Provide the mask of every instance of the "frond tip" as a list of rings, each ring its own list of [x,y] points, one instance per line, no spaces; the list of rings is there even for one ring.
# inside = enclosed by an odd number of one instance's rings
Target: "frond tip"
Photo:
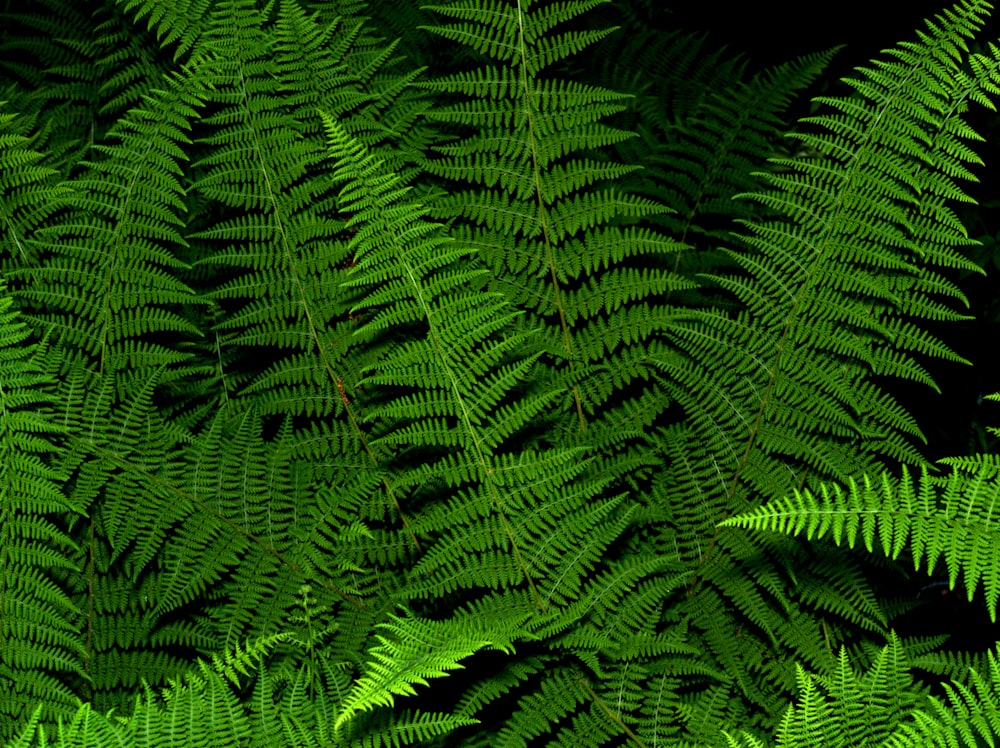
[[[925,566],[929,575],[942,557],[949,574],[949,587],[954,588],[960,574],[963,578],[969,600],[982,583],[990,616],[995,622],[1000,588],[1000,456],[982,456],[977,458],[946,460],[954,468],[948,477],[932,477],[925,468],[916,484],[906,471],[899,480],[886,473],[874,480],[866,475],[861,484],[850,478],[845,488],[835,484],[822,484],[817,491],[804,490],[720,522],[720,526],[773,531],[789,535],[804,535],[812,541],[831,537],[835,543],[853,548],[860,540],[870,553],[879,548],[889,559],[897,559],[908,546],[915,569]]]
[[[406,696],[416,694],[415,685],[427,685],[427,679],[446,676],[449,671],[463,668],[460,661],[485,648],[499,649],[509,654],[513,652],[512,637],[524,621],[524,617],[489,626],[469,616],[462,621],[431,621],[410,617],[390,616],[390,621],[379,626],[388,634],[375,636],[379,644],[372,648],[366,674],[358,679],[342,704],[334,729],[339,729],[359,713],[380,706],[393,707],[396,695]],[[457,719],[457,724],[469,724],[468,720]]]

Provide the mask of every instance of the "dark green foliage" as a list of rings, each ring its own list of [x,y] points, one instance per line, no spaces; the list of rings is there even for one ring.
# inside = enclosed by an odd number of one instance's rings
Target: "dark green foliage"
[[[682,32],[642,33],[642,4],[619,9],[601,1],[456,0],[419,9],[405,3],[110,0],[74,3],[9,3],[1,16],[0,292],[0,743],[13,746],[724,746],[805,745],[974,745],[998,735],[995,655],[942,652],[943,636],[901,637],[893,629],[910,602],[891,598],[876,577],[903,578],[902,565],[871,566],[847,548],[791,538],[801,531],[936,565],[997,608],[996,459],[956,460],[951,476],[937,477],[919,452],[919,415],[899,406],[884,383],[899,377],[934,386],[931,359],[960,360],[929,327],[962,318],[956,272],[976,272],[955,207],[978,159],[965,111],[1000,93],[1000,51],[968,52],[989,5],[965,0],[853,78],[849,94],[817,99],[818,113],[789,128],[787,108],[821,73],[832,51],[761,71]],[[919,486],[891,477],[900,465],[924,474]],[[952,681],[936,691],[918,672]]]
[[[4,736],[9,735],[12,727],[23,722],[40,704],[45,704],[45,716],[49,719],[72,708],[74,695],[64,680],[81,675],[81,641],[78,635],[80,611],[60,581],[67,572],[79,572],[74,563],[76,548],[63,527],[78,512],[61,491],[66,478],[49,460],[58,450],[59,430],[50,423],[51,404],[45,392],[51,382],[35,359],[40,347],[26,344],[28,332],[10,309],[11,301],[4,288],[0,308],[0,523],[0,693],[0,720],[5,725]]]

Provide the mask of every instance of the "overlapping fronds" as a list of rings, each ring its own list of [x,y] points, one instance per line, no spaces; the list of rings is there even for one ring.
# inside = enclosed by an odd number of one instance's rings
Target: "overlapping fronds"
[[[50,745],[68,748],[72,746],[125,745],[147,748],[169,744],[195,747],[249,745],[253,735],[253,725],[235,690],[247,676],[258,669],[262,658],[281,641],[273,636],[244,649],[232,650],[208,663],[199,662],[182,678],[178,678],[159,693],[145,685],[137,699],[134,712],[127,718],[104,714],[87,704],[80,705],[71,718],[62,721],[52,738],[37,726],[37,717],[33,718],[12,746]],[[269,745],[291,746],[290,742],[275,743]]]
[[[200,103],[196,75],[175,78],[169,87],[151,96],[144,107],[132,110],[109,135],[109,142],[95,145],[93,158],[73,181],[74,189],[57,204],[61,209],[30,237],[35,248],[30,264],[10,273],[21,284],[27,319],[40,330],[87,356],[89,365],[102,374],[130,369],[176,365],[186,357],[156,339],[162,333],[197,335],[199,331],[177,313],[176,308],[191,301],[191,292],[174,275],[183,264],[176,256],[184,241],[180,232],[185,208],[180,177],[190,121]]]
[[[50,723],[74,706],[74,694],[68,681],[83,677],[83,653],[79,636],[81,612],[64,584],[66,576],[76,571],[74,543],[64,528],[83,511],[67,500],[62,488],[66,476],[58,469],[59,437],[47,392],[52,384],[34,360],[40,351],[24,344],[29,332],[11,309],[11,295],[0,286],[0,693],[0,741],[6,741],[39,704],[45,704],[43,718]]]
[[[639,135],[616,146],[624,161],[644,167],[628,176],[630,188],[673,209],[654,218],[680,240],[694,245],[698,252],[682,252],[677,259],[692,272],[709,268],[725,259],[716,252],[718,244],[727,245],[737,220],[753,218],[761,209],[750,201],[733,201],[733,196],[761,188],[761,172],[769,169],[766,159],[788,150],[783,144],[786,125],[782,116],[799,92],[814,82],[830,61],[833,51],[809,55],[753,75],[746,73],[746,62],[721,49],[710,49],[704,37],[678,31],[667,33],[648,31],[623,41],[605,40],[600,54],[601,72],[611,88],[631,94],[626,110],[615,119],[616,124]]]
[[[116,0],[117,6],[155,33],[161,46],[172,48],[175,60],[189,55],[198,42],[210,20],[209,12],[213,5],[211,0],[188,0],[167,4],[149,0]]]
[[[735,295],[744,311],[733,314],[711,310],[692,314],[692,322],[671,330],[685,358],[666,361],[676,397],[686,403],[724,469],[723,487],[729,499],[774,496],[806,476],[847,475],[870,463],[866,451],[909,462],[920,460],[904,436],[916,433],[915,426],[887,394],[873,384],[872,375],[905,377],[930,382],[915,356],[956,357],[919,326],[919,320],[957,318],[939,299],[943,296],[962,297],[940,273],[943,268],[970,265],[957,251],[970,242],[947,202],[964,198],[955,180],[971,176],[967,166],[976,161],[966,142],[975,136],[959,116],[969,103],[996,89],[996,63],[991,57],[963,56],[964,36],[983,9],[974,2],[928,30],[921,43],[892,50],[893,60],[861,72],[854,97],[820,100],[834,111],[804,120],[819,129],[794,135],[817,154],[805,159],[776,159],[787,170],[765,176],[769,189],[749,196],[783,215],[753,224],[732,257],[744,272],[714,279]],[[974,75],[962,71],[967,61]]]
[[[97,35],[92,33],[91,14],[97,10],[94,3],[71,0],[47,0],[43,2],[11,2],[5,6],[0,44],[0,80],[4,81],[2,99],[14,102],[14,108],[32,121],[32,133],[36,148],[45,154],[45,164],[67,176],[104,130],[95,117],[100,99],[100,82],[97,62],[104,53],[96,43]]]
[[[564,30],[601,2],[538,3],[521,0],[513,3],[458,2],[428,8],[447,20],[429,31],[472,48],[478,58],[470,71],[440,77],[422,85],[447,97],[430,115],[456,132],[455,140],[436,147],[424,168],[449,181],[448,195],[432,202],[433,215],[454,220],[456,235],[475,250],[491,272],[490,285],[526,313],[525,324],[540,329],[538,340],[550,378],[547,387],[567,393],[552,415],[571,443],[624,444],[639,450],[641,424],[650,423],[668,402],[645,389],[659,332],[669,324],[671,313],[657,299],[687,285],[667,269],[682,246],[661,233],[650,232],[640,221],[665,209],[660,203],[623,191],[619,181],[638,167],[610,159],[608,147],[633,136],[603,121],[625,109],[625,95],[565,78],[554,72],[565,61],[608,36],[614,30]],[[609,474],[635,468],[633,464],[599,457],[601,473]]]
[[[426,686],[428,678],[441,677],[449,671],[462,667],[460,661],[487,647],[510,650],[510,640],[524,619],[502,622],[466,618],[444,622],[424,621],[393,616],[389,622],[379,625],[387,634],[375,636],[380,643],[370,651],[371,660],[366,667],[366,674],[356,681],[342,704],[334,728],[338,729],[347,724],[357,713],[381,706],[393,706],[395,696],[416,694],[415,686]],[[452,728],[469,723],[464,719],[456,718]]]
[[[1000,591],[1000,520],[995,516],[1000,495],[1000,464],[994,455],[952,461],[955,467],[948,477],[933,477],[925,471],[916,483],[907,472],[897,480],[886,474],[876,479],[850,480],[846,486],[822,485],[816,491],[805,490],[726,520],[722,525],[803,535],[810,539],[830,538],[836,543],[851,547],[862,544],[869,552],[880,551],[893,560],[908,550],[915,568],[933,574],[938,563],[943,561],[948,573],[950,587],[954,588],[960,576],[970,601],[981,584],[991,618],[995,619]]]
[[[971,243],[952,210],[978,163],[966,110],[1000,93],[1000,49],[969,46],[989,8],[984,0],[964,0],[854,77],[851,96],[829,95],[779,144],[790,99],[813,81],[830,53],[807,56],[761,73],[681,32],[652,36],[653,0],[620,9],[600,0],[443,0],[425,9],[351,1],[13,0],[0,15],[0,270],[24,328],[0,301],[0,740],[17,746],[494,747],[722,746],[806,745],[988,745],[997,731],[996,661],[980,653],[942,654],[943,632],[898,639],[892,630],[916,601],[890,597],[902,553],[983,595],[992,615],[1000,598],[994,506],[1000,459],[955,461],[950,477],[931,477],[917,447],[917,419],[886,394],[892,377],[934,384],[927,358],[959,359],[938,336],[964,300],[952,272],[975,269],[961,252]],[[954,680],[936,701],[913,673]],[[926,472],[919,482],[880,477],[900,463]],[[875,575],[855,545],[885,553]]]
[[[34,148],[31,139],[23,132],[30,127],[30,122],[14,113],[2,112],[0,116],[0,216],[0,253],[0,266],[6,276],[12,269],[25,267],[34,261],[35,249],[33,242],[35,231],[43,226],[67,195],[68,189],[59,177],[57,169],[44,164],[44,154]]]
[[[242,358],[225,357],[227,368],[240,370],[245,387],[235,378],[226,386],[245,396],[262,412],[324,417],[336,410],[344,415],[342,391],[354,390],[365,353],[352,348],[359,317],[349,311],[356,298],[339,285],[354,262],[348,246],[348,233],[321,165],[326,149],[317,114],[321,110],[341,119],[347,129],[373,146],[382,145],[397,132],[400,146],[421,129],[412,126],[411,97],[403,95],[409,77],[391,65],[391,51],[378,46],[361,19],[342,18],[326,24],[306,15],[294,2],[281,3],[275,23],[243,2],[219,9],[219,21],[205,43],[213,59],[210,69],[216,113],[204,121],[211,132],[200,141],[210,152],[196,164],[195,191],[212,202],[222,217],[210,221],[193,236],[199,244],[199,282],[219,312],[212,319],[218,352],[243,351]],[[357,432],[354,449],[365,452],[364,435]],[[247,356],[249,349],[262,355]]]
[[[997,92],[997,49],[983,55],[966,53],[966,39],[980,24],[986,5],[970,1],[939,17],[916,42],[902,44],[851,81],[855,96],[819,98],[828,111],[805,119],[794,135],[809,153],[773,160],[777,169],[761,175],[766,188],[747,197],[762,204],[771,215],[746,224],[746,234],[727,250],[736,270],[708,279],[731,296],[731,304],[694,310],[667,331],[678,354],[663,359],[664,387],[689,416],[686,421],[662,432],[662,447],[670,466],[655,484],[665,510],[674,516],[678,543],[697,576],[689,597],[668,613],[704,632],[704,645],[733,678],[738,694],[768,710],[781,708],[776,694],[793,686],[794,672],[788,666],[757,675],[771,651],[792,651],[819,672],[829,672],[839,647],[857,623],[863,598],[864,617],[879,630],[884,616],[871,608],[871,590],[849,604],[788,585],[787,574],[799,579],[813,561],[794,544],[779,542],[762,549],[758,539],[708,529],[730,514],[828,480],[879,470],[889,464],[923,462],[911,439],[920,434],[913,420],[877,382],[877,377],[902,377],[932,384],[919,357],[958,358],[920,325],[960,317],[944,300],[964,298],[944,276],[948,268],[972,266],[959,252],[971,242],[949,206],[964,198],[958,183],[977,161],[968,144],[977,137],[961,117],[971,102],[985,102]],[[801,610],[802,594],[856,623],[817,626],[815,620],[788,625],[789,612]],[[731,615],[730,624],[720,628],[719,619]]]
[[[167,606],[164,557],[180,522],[191,512],[171,489],[181,476],[180,449],[187,435],[164,420],[154,404],[161,370],[139,370],[124,377],[96,378],[81,358],[67,358],[58,365],[68,372],[60,382],[57,419],[70,432],[62,465],[70,475],[66,485],[67,497],[87,512],[74,526],[79,573],[70,577],[76,603],[84,613],[81,623],[87,676],[84,693],[97,709],[128,709],[143,678],[151,684],[182,674],[192,657],[213,647],[204,622],[177,615],[181,605]]]
[[[365,368],[362,387],[393,387],[395,394],[371,409],[364,419],[394,426],[372,446],[391,445],[397,454],[422,455],[420,465],[391,480],[397,490],[418,504],[441,490],[457,489],[454,499],[437,496],[416,533],[440,537],[417,567],[418,575],[444,576],[442,591],[469,586],[496,587],[523,586],[542,612],[548,608],[538,581],[552,571],[547,558],[526,555],[543,546],[543,531],[555,529],[542,514],[548,501],[559,507],[579,506],[599,488],[567,486],[580,467],[579,456],[570,451],[539,457],[527,451],[504,454],[501,449],[552,400],[544,396],[511,398],[526,378],[535,356],[517,355],[527,337],[511,329],[516,313],[499,295],[483,289],[485,270],[470,259],[470,248],[445,236],[439,225],[424,220],[425,208],[408,196],[408,188],[330,118],[325,119],[337,179],[345,183],[340,194],[341,206],[351,217],[347,225],[355,231],[351,243],[356,263],[348,285],[366,289],[360,309],[366,315],[357,337],[373,337],[388,329],[406,330],[408,338]],[[456,511],[465,521],[455,525]]]
[[[817,677],[799,669],[798,696],[783,717],[772,742],[746,733],[739,735],[728,734],[717,745],[729,748],[804,748],[820,745],[832,747],[899,748],[922,746],[974,748],[983,745],[995,745],[1000,735],[1000,694],[997,689],[1000,678],[1000,666],[994,653],[990,653],[985,671],[971,670],[966,681],[944,684],[945,697],[929,696],[910,671],[912,666],[898,638],[893,636],[864,672],[858,673],[850,664],[845,654],[841,653],[836,674],[828,678]]]

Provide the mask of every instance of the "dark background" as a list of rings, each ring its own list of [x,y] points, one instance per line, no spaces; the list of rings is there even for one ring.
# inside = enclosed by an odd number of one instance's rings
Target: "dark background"
[[[986,165],[977,172],[981,183],[965,185],[967,192],[979,202],[961,214],[971,236],[985,242],[973,257],[987,269],[987,276],[954,277],[969,298],[974,321],[941,325],[933,330],[955,350],[973,363],[972,367],[940,361],[924,361],[942,393],[912,383],[886,382],[886,386],[918,420],[928,440],[924,453],[931,459],[997,449],[997,440],[984,431],[987,426],[1000,426],[1000,404],[983,403],[980,395],[1000,391],[1000,158],[1000,114],[972,110],[971,123],[987,141],[975,146]],[[893,45],[916,38],[916,31],[926,29],[924,21],[952,5],[943,1],[814,3],[764,2],[675,2],[673,12],[664,11],[658,22],[661,28],[707,32],[709,46],[723,45],[747,58],[753,71],[836,46],[843,46],[824,78],[826,88],[822,93],[847,93],[847,88],[835,82]],[[920,574],[913,579],[913,588],[900,592],[903,598],[914,596],[927,604],[895,624],[907,635],[952,632],[948,649],[986,649],[1000,638],[1000,626],[990,623],[979,591],[975,604],[966,603],[964,590],[949,591],[941,576],[929,579]],[[978,38],[986,41],[1000,42],[1000,27],[995,14]]]
[[[766,65],[782,62],[800,55],[840,45],[847,45],[840,55],[840,65],[849,60],[847,70],[866,61],[883,49],[913,37],[913,31],[924,28],[923,19],[931,17],[951,5],[942,1],[914,0],[904,2],[877,0],[865,3],[856,0],[836,3],[782,2],[728,2],[679,0],[671,10],[662,12],[662,26],[710,32],[710,37]]]
[[[968,297],[975,322],[946,324],[935,330],[958,354],[973,362],[973,367],[938,361],[925,362],[942,391],[940,395],[923,386],[896,382],[886,385],[919,421],[928,439],[926,454],[932,458],[970,453],[995,444],[985,433],[984,426],[1000,426],[1000,405],[980,401],[983,394],[1000,391],[1000,335],[1000,223],[1000,115],[973,109],[970,122],[987,141],[976,146],[986,165],[977,172],[981,183],[965,185],[967,191],[980,205],[965,209],[962,217],[971,235],[985,243],[974,258],[988,269],[988,276],[955,277]],[[657,22],[663,29],[683,29],[707,33],[709,46],[724,45],[732,52],[743,54],[755,71],[811,53],[841,45],[828,73],[822,77],[826,90],[811,93],[844,94],[849,90],[837,81],[899,42],[914,39],[917,31],[926,29],[925,21],[953,5],[943,0],[900,2],[881,1],[828,3],[679,1],[660,13]],[[1000,42],[1000,27],[995,12],[978,39]]]

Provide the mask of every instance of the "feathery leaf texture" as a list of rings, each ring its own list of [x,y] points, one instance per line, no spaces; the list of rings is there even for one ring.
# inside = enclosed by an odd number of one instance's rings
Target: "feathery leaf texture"
[[[425,8],[356,0],[14,1],[0,11],[0,641],[0,745],[28,746],[551,746],[980,745],[998,737],[997,655],[945,652],[941,635],[902,637],[893,631],[911,601],[890,599],[856,544],[889,556],[877,573],[902,575],[901,556],[984,595],[991,616],[1000,598],[994,507],[1000,462],[992,457],[953,459],[949,476],[933,475],[918,448],[918,417],[895,402],[884,382],[898,377],[934,386],[930,358],[958,361],[941,332],[965,302],[954,271],[975,271],[956,208],[980,161],[966,111],[1000,94],[1000,49],[972,44],[990,8],[984,0],[963,0],[849,80],[850,95],[828,94],[784,137],[790,103],[822,73],[832,50],[761,71],[696,37],[648,29],[655,3],[584,0],[443,0]]]
[[[83,510],[69,501],[62,489],[66,476],[50,463],[60,451],[60,431],[55,424],[48,392],[52,385],[36,361],[40,347],[25,344],[29,332],[11,308],[12,298],[5,288],[0,288],[0,534],[0,693],[0,741],[11,739],[11,727],[26,719],[40,702],[44,704],[47,720],[66,715],[74,705],[74,696],[66,681],[81,675],[81,645],[76,634],[80,611],[62,582],[65,573],[75,571],[75,547],[63,527]]]
[[[823,484],[816,492],[806,490],[723,521],[722,526],[775,531],[815,539],[830,538],[836,543],[853,547],[861,543],[870,552],[879,551],[894,560],[907,551],[912,558],[914,569],[924,568],[929,575],[934,573],[939,562],[943,561],[947,571],[949,588],[954,589],[960,575],[970,601],[981,584],[991,618],[995,621],[1000,591],[1000,520],[995,516],[1000,492],[1000,463],[992,454],[976,458],[945,460],[954,466],[948,477],[931,476],[925,469],[917,482],[907,473],[897,480],[886,474],[876,479],[865,477],[863,482],[849,481],[846,487]]]

